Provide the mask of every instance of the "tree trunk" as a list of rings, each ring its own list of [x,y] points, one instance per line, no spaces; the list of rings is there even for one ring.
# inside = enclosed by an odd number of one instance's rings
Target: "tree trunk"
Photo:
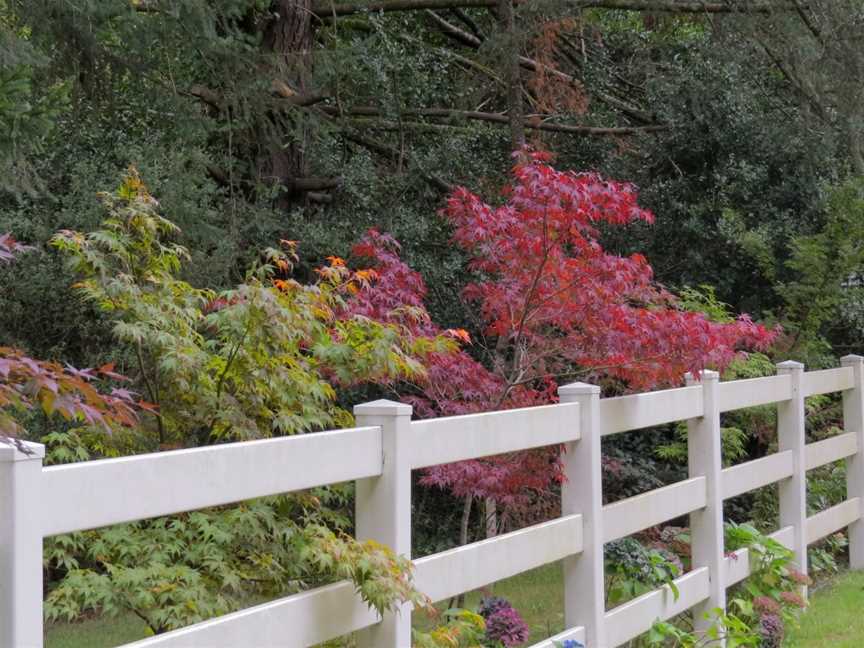
[[[274,54],[273,68],[267,72],[271,75],[271,86],[274,92],[286,98],[307,93],[312,61],[311,55],[312,37],[312,16],[310,0],[275,0],[272,6],[274,17],[264,28],[263,45],[265,51]],[[274,115],[260,134],[264,140],[264,151],[259,163],[259,176],[269,182],[288,188],[280,201],[282,207],[287,207],[297,196],[295,179],[306,177],[308,171],[305,154],[310,134],[303,111],[291,111],[292,128],[285,128]]]
[[[467,495],[464,499],[462,519],[460,525],[460,534],[459,543],[461,547],[468,543],[468,531],[473,500],[473,495]],[[460,608],[464,605],[465,595],[463,593],[456,597],[455,604],[452,604],[448,607],[455,607]]]
[[[847,136],[851,162],[855,174],[864,178],[864,138],[862,138],[862,126],[852,119],[847,128]]]
[[[489,497],[485,498],[485,529],[487,538],[492,538],[497,536],[498,528],[498,520],[496,499]]]
[[[497,11],[501,30],[504,36],[504,52],[502,57],[504,68],[503,76],[507,84],[507,100],[511,147],[511,151],[520,151],[525,145],[525,134],[519,50],[519,44],[516,36],[513,6],[513,0],[498,0]]]

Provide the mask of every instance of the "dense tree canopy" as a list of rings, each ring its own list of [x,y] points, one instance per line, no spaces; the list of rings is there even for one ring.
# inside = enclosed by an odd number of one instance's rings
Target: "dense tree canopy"
[[[301,266],[311,268],[330,253],[346,253],[356,231],[377,226],[398,237],[415,266],[437,286],[457,281],[463,255],[448,246],[446,226],[432,215],[450,188],[461,184],[475,191],[497,184],[514,144],[526,141],[555,152],[560,167],[597,170],[641,186],[644,205],[660,216],[657,225],[615,238],[617,249],[644,251],[663,283],[715,284],[723,300],[756,314],[781,307],[783,300],[759,276],[768,257],[782,276],[790,238],[815,232],[822,220],[821,185],[839,180],[855,168],[854,63],[840,76],[829,71],[847,62],[840,29],[852,29],[861,11],[854,2],[774,3],[752,2],[517,2],[509,24],[495,2],[401,2],[325,4],[228,0],[210,3],[104,1],[3,3],[4,67],[19,79],[2,92],[13,127],[3,149],[15,163],[15,182],[7,182],[0,225],[26,239],[45,239],[59,227],[91,228],[99,221],[91,199],[93,188],[111,186],[130,162],[138,165],[180,228],[197,259],[188,269],[224,286],[243,276],[253,250],[280,238],[303,241]],[[456,322],[464,316],[458,302],[434,288],[431,309]],[[723,270],[696,257],[706,244],[726,259]],[[797,47],[817,29],[820,46]],[[31,303],[33,296],[17,290],[12,303]],[[70,352],[88,352],[79,340],[67,339]],[[33,257],[18,272],[46,263]],[[515,68],[501,52],[516,52]],[[802,95],[802,83],[819,96]]]

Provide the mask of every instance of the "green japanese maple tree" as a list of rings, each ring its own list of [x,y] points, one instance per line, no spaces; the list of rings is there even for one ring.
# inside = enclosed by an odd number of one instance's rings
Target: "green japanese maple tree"
[[[119,356],[133,359],[127,371],[151,400],[153,416],[142,422],[141,449],[150,450],[295,434],[352,424],[352,415],[337,403],[334,386],[420,378],[425,354],[449,352],[454,342],[445,335],[422,335],[405,326],[347,313],[343,301],[371,283],[371,272],[350,270],[340,258],[331,257],[312,283],[302,284],[291,277],[296,244],[283,240],[279,249],[267,249],[236,288],[219,292],[191,285],[179,276],[188,252],[176,242],[178,229],[160,214],[159,205],[133,169],[116,193],[100,195],[107,214],[101,229],[87,234],[63,230],[53,239],[81,280],[75,286],[113,321]],[[47,565],[57,577],[45,604],[48,617],[72,619],[88,611],[133,611],[157,634],[243,606],[251,597],[277,597],[338,579],[351,579],[366,602],[383,612],[406,600],[422,606],[426,600],[413,588],[409,562],[374,542],[360,542],[350,536],[350,486],[342,485],[54,538],[46,544]],[[68,436],[53,439],[49,451],[62,446],[64,457],[87,458],[93,455]]]

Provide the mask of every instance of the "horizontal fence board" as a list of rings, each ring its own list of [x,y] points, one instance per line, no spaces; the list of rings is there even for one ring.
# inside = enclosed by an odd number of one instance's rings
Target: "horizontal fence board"
[[[730,587],[735,584],[747,578],[751,572],[749,549],[743,548],[730,553],[724,558],[724,574],[726,587]],[[770,537],[776,540],[788,548],[792,550],[794,541],[794,529],[791,525],[771,534]]]
[[[853,388],[853,369],[850,367],[841,367],[839,368],[808,372],[804,373],[802,379],[802,392],[805,397],[841,391]]]
[[[861,518],[861,510],[860,499],[856,497],[841,503],[807,518],[806,523],[806,531],[807,543],[811,544],[842,529]]]
[[[694,418],[704,415],[701,385],[683,388],[636,394],[600,400],[600,427],[602,436]]]
[[[725,382],[720,382],[718,386],[718,408],[722,412],[785,401],[791,399],[791,378],[787,375],[774,376]]]
[[[472,590],[580,552],[583,544],[582,516],[577,514],[568,516],[415,560],[415,582],[418,589],[433,600],[437,601]]]
[[[805,448],[805,458],[806,470],[810,470],[856,454],[858,447],[856,433],[848,432],[817,442],[807,444]]]
[[[564,403],[561,404],[424,420],[413,422],[411,427],[412,469],[419,468],[573,441],[579,439],[579,403]]]
[[[680,593],[677,601],[670,587],[665,586],[621,605],[606,614],[605,619],[607,638],[609,646],[619,646],[649,630],[657,620],[666,620],[681,613],[708,598],[709,578],[709,571],[707,567],[702,567],[673,580]]]
[[[586,640],[585,635],[585,631],[583,627],[578,627],[569,629],[555,635],[535,644],[533,644],[528,648],[555,648],[555,642],[563,642],[566,640],[575,640],[584,644]]]
[[[42,468],[43,535],[47,536],[232,503],[249,499],[381,475],[383,458],[381,428],[367,427]],[[359,598],[352,583],[343,581],[236,612],[131,644],[135,648],[271,646],[306,648],[378,623],[380,616]],[[411,422],[408,461],[412,469],[575,441],[580,438],[579,403],[562,404]],[[416,587],[437,602],[583,551],[583,518],[578,513],[415,560]],[[605,506],[602,511],[603,542],[613,541],[705,507],[707,499],[706,478],[699,476]],[[709,569],[703,566],[674,580],[681,595],[676,599],[667,585],[606,612],[604,620],[609,646],[619,646],[649,630],[655,621],[682,613],[709,597]],[[602,436],[701,417],[704,413],[702,385],[599,400],[598,419]],[[722,470],[722,495],[724,500],[792,476],[793,451],[785,451]],[[792,380],[788,374],[719,384],[716,398],[720,412],[786,401],[792,397]],[[811,544],[861,519],[863,499],[856,497],[806,519],[806,541]],[[859,449],[855,433],[846,433],[805,446],[807,470],[854,455]],[[851,367],[803,373],[802,390],[804,397],[853,389]],[[751,574],[750,552],[745,548],[727,555],[719,577],[730,587]],[[577,626],[536,644],[531,648],[552,648],[555,641],[585,640],[585,629]],[[793,544],[794,529],[790,525],[771,535],[788,548]]]
[[[178,630],[124,645],[128,648],[235,648],[245,646],[291,648],[306,648],[375,624],[380,620],[377,613],[370,609],[355,592],[353,583],[344,581],[215,618]]]
[[[724,500],[731,498],[792,476],[794,471],[792,451],[788,450],[769,455],[758,459],[727,468],[722,471],[722,496]]]
[[[45,536],[194,510],[323,485],[380,475],[383,462],[380,427],[367,427],[317,433],[274,439],[236,443],[71,464],[43,469],[42,500]]]
[[[706,477],[696,477],[605,506],[602,511],[603,543],[612,541],[689,513],[706,506]]]

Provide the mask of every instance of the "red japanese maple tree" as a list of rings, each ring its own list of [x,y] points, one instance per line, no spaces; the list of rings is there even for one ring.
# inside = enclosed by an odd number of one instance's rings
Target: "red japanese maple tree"
[[[637,221],[653,222],[654,215],[638,206],[633,185],[605,180],[596,174],[557,171],[539,154],[513,167],[514,183],[505,189],[506,202],[495,209],[462,187],[451,196],[443,213],[455,227],[454,241],[472,256],[470,267],[479,278],[465,289],[464,296],[480,312],[485,336],[494,340],[495,353],[490,359],[492,369],[505,378],[509,387],[533,382],[542,377],[568,377],[577,374],[618,378],[635,390],[679,383],[686,372],[698,372],[708,366],[724,368],[742,348],[765,348],[777,335],[743,316],[731,324],[714,323],[702,314],[678,309],[675,297],[653,281],[652,268],[641,254],[624,257],[605,252],[598,239],[597,226],[603,223],[618,226]]]
[[[635,221],[654,222],[653,214],[639,206],[634,185],[606,180],[596,174],[555,170],[542,153],[520,155],[502,205],[494,207],[463,187],[453,192],[441,214],[454,226],[453,241],[470,255],[469,269],[476,279],[465,287],[462,297],[479,316],[476,358],[464,351],[454,354],[437,354],[431,358],[426,382],[405,398],[420,416],[445,415],[553,403],[559,381],[576,379],[617,384],[619,389],[647,389],[680,383],[686,371],[697,373],[707,367],[722,369],[745,349],[765,349],[778,333],[756,324],[745,315],[730,323],[715,323],[701,313],[680,309],[675,296],[654,281],[651,267],[642,255],[619,256],[602,249],[597,228],[601,225],[623,226]],[[560,478],[557,448],[462,462],[428,469],[422,482],[444,488],[459,496],[489,498],[510,504]],[[391,237],[372,231],[354,248],[354,254],[369,261],[379,277],[373,289],[361,291],[350,303],[356,313],[388,321],[397,321],[427,335],[441,332],[427,317],[421,317],[426,288],[421,277],[400,260],[398,244]]]
[[[136,408],[148,404],[136,403],[134,393],[122,388],[112,388],[107,394],[94,386],[97,379],[126,381],[126,378],[116,373],[112,363],[96,369],[79,370],[68,365],[63,366],[55,362],[33,359],[19,349],[0,345],[0,443],[7,443],[22,432],[14,413],[39,408],[47,414],[59,414],[67,420],[73,420],[89,425],[99,425],[109,429],[114,426],[130,426],[137,422]],[[15,240],[10,234],[1,234],[0,239],[0,264],[12,263],[16,254],[32,249]]]

